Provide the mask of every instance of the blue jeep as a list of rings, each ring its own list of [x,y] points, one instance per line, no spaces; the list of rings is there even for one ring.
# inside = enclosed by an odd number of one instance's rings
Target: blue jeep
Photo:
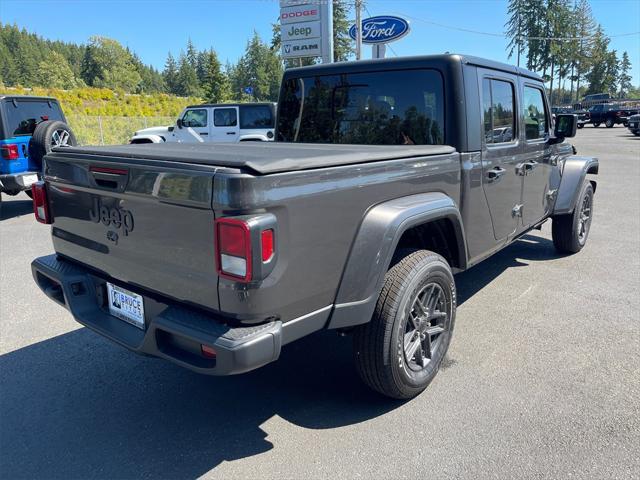
[[[2,194],[15,195],[24,190],[31,195],[31,185],[40,179],[42,168],[42,158],[56,146],[76,145],[76,139],[68,125],[58,101],[49,97],[13,96],[0,96],[0,199]]]

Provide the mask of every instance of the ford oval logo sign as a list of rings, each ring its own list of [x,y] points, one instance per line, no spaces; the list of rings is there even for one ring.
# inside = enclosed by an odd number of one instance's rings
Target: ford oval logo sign
[[[406,35],[409,31],[409,23],[402,18],[394,16],[376,16],[362,20],[362,42],[369,44],[385,43],[394,41],[399,39]],[[349,30],[349,34],[352,39],[356,40],[356,26],[353,24]]]

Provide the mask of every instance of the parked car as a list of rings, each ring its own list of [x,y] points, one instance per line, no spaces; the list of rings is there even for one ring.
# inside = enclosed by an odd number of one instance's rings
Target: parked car
[[[55,253],[32,261],[34,280],[49,298],[70,310],[77,321],[134,352],[156,356],[201,373],[223,375],[245,372],[277,360],[283,346],[323,328],[353,335],[355,364],[363,381],[373,389],[393,398],[411,398],[426,388],[439,369],[452,338],[458,302],[454,274],[475,265],[551,219],[553,243],[559,252],[576,253],[584,247],[591,227],[595,182],[586,175],[598,173],[598,159],[575,155],[565,138],[575,135],[576,116],[559,114],[553,129],[543,80],[533,72],[488,60],[458,55],[438,55],[318,65],[285,70],[278,106],[277,142],[215,145],[133,145],[60,149],[46,156],[46,179],[34,187],[37,220],[50,225]],[[509,125],[512,136],[494,137],[494,129]]]
[[[611,128],[617,124],[622,124],[626,126],[627,121],[629,116],[638,113],[638,109],[629,109],[616,104],[599,104],[589,108],[590,121],[594,127],[598,127],[600,124],[604,123],[607,128]]]
[[[636,114],[629,117],[628,126],[629,130],[636,136],[640,136],[640,114]]]
[[[49,97],[21,96],[2,95],[0,99],[0,200],[2,194],[15,195],[25,190],[31,196],[31,185],[39,179],[42,168],[42,157],[55,146],[69,146],[76,145],[75,136],[67,124],[63,113],[57,100]]]
[[[209,104],[189,106],[181,113],[176,122],[176,126],[153,127],[136,131],[129,142],[133,144],[172,142],[185,143],[212,142],[219,143],[250,141],[272,141],[274,137],[275,111],[275,103],[241,103],[239,104]]]
[[[581,109],[577,109],[572,112],[573,114],[577,116],[577,128],[582,129],[580,128],[584,128],[585,125],[590,122],[590,115],[588,111],[586,110]]]

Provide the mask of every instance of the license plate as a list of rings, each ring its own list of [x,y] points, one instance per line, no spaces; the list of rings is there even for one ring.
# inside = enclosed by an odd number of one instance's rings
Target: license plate
[[[143,330],[145,325],[144,318],[144,312],[143,297],[137,294],[107,282],[109,309],[110,314]]]
[[[22,181],[24,186],[27,187],[31,186],[32,184],[37,182],[38,178],[37,174],[32,174],[30,175],[26,175],[22,176]]]

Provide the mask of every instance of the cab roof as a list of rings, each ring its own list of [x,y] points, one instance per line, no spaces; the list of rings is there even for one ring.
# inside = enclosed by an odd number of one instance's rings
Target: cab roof
[[[331,63],[293,68],[285,70],[285,76],[303,76],[314,73],[322,74],[345,73],[369,70],[373,68],[382,70],[391,69],[419,68],[428,65],[449,64],[449,65],[457,63],[471,65],[504,72],[542,81],[539,75],[529,70],[508,64],[469,55],[455,54],[438,54],[434,55],[411,56],[391,58]]]
[[[211,107],[228,107],[251,106],[268,106],[272,108],[275,106],[274,102],[238,102],[234,103],[209,103],[193,105],[189,105],[185,108]]]
[[[58,103],[58,101],[55,97],[43,96],[19,95],[6,95],[2,94],[4,95],[0,95],[0,101],[3,100],[30,100],[49,101]]]

